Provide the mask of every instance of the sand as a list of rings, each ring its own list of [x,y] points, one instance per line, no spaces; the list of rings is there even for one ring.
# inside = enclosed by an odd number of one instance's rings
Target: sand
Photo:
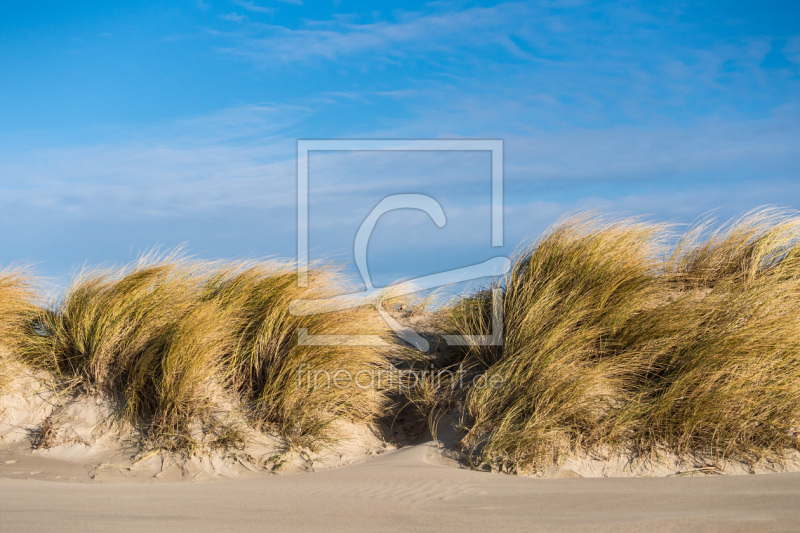
[[[159,530],[184,531],[246,530],[419,531],[524,531],[547,530],[580,531],[796,531],[800,523],[800,473],[737,476],[651,478],[537,479],[472,471],[442,463],[436,449],[428,443],[386,453],[362,463],[331,470],[237,480],[169,483],[74,483],[0,478],[0,513],[2,530],[27,531],[59,530],[66,531],[136,531]]]
[[[456,433],[445,423],[437,441],[389,444],[367,426],[341,427],[349,437],[330,447],[312,451],[287,451],[275,436],[253,434],[245,449],[215,451],[188,458],[166,452],[140,449],[133,433],[113,421],[113,408],[99,397],[55,395],[35,375],[20,376],[0,397],[0,531],[140,531],[144,530],[197,531],[237,530],[494,531],[562,530],[567,531],[680,531],[685,529],[719,531],[795,531],[800,529],[800,473],[770,473],[770,464],[754,469],[729,463],[721,470],[704,468],[704,462],[667,460],[659,464],[631,463],[627,457],[570,457],[558,467],[526,477],[470,470],[453,458]],[[45,432],[47,445],[40,445]]]

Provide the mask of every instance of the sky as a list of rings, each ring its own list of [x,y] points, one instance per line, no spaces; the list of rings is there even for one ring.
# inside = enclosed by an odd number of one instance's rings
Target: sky
[[[441,204],[448,221],[441,229],[421,210],[393,211],[380,218],[367,249],[370,272],[378,285],[469,265],[512,252],[566,213],[587,207],[685,224],[712,211],[721,221],[761,205],[800,209],[800,2],[694,2],[545,0],[534,2],[376,2],[281,0],[76,1],[5,0],[0,6],[0,224],[0,262],[4,267],[23,264],[57,284],[84,266],[123,264],[156,247],[166,250],[182,245],[187,253],[204,258],[294,258],[297,253],[297,139],[500,139],[504,148],[504,247],[490,246],[491,160],[489,152],[311,152],[309,167],[309,258],[353,265],[353,240],[361,222],[384,196],[401,193],[429,194]]]

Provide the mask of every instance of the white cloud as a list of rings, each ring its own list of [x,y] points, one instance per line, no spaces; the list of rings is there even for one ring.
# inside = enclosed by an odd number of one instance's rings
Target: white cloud
[[[275,12],[274,8],[266,7],[255,4],[253,1],[237,0],[233,0],[232,3],[248,11],[253,12],[265,14],[271,14]]]
[[[140,128],[119,130],[113,140],[78,146],[29,147],[3,153],[0,159],[0,204],[7,207],[24,205],[49,217],[137,219],[157,217],[183,217],[224,212],[231,209],[258,209],[289,208],[294,206],[295,142],[277,135],[303,120],[307,113],[299,107],[247,106],[220,111],[213,114]]]
[[[431,102],[462,98],[505,100],[507,107],[528,108],[524,113],[514,112],[509,117],[542,120],[528,111],[536,106],[546,117],[548,124],[537,123],[536,127],[660,121],[673,115],[708,115],[717,110],[723,115],[772,104],[786,86],[786,74],[765,70],[761,64],[776,40],[766,35],[734,40],[720,34],[705,34],[685,24],[679,13],[647,13],[641,7],[592,4],[576,9],[550,3],[508,2],[489,7],[465,7],[449,2],[429,3],[422,12],[395,11],[391,18],[369,20],[345,13],[326,20],[304,20],[294,26],[249,22],[236,29],[216,33],[222,53],[252,62],[263,69],[285,64],[318,64],[327,62],[339,72],[352,72],[360,84],[349,87],[341,76],[338,94],[352,92],[355,98],[373,95],[412,95],[407,100],[424,112]],[[791,38],[785,47],[787,56],[798,46]],[[473,105],[470,112],[481,114],[481,106]]]
[[[295,138],[305,137],[302,123],[313,111],[302,106],[243,106],[204,116],[119,132],[114,138],[95,144],[7,150],[0,158],[0,205],[24,205],[64,216],[181,217],[240,209],[294,208],[295,201]],[[800,119],[784,110],[784,116],[748,121],[706,121],[689,125],[657,128],[622,126],[594,130],[573,128],[555,133],[536,129],[499,136],[505,139],[507,204],[516,205],[530,201],[547,201],[552,191],[567,191],[576,199],[597,193],[597,184],[612,195],[655,187],[665,190],[688,186],[688,195],[697,188],[764,178],[773,183],[799,179],[800,160],[795,139],[800,138]],[[423,189],[445,191],[467,190],[484,179],[484,161],[480,156],[457,158],[433,154],[420,159],[403,153],[379,155],[338,153],[311,156],[317,170],[314,192],[336,203],[347,197],[355,205],[390,193]],[[405,138],[418,136],[420,130],[465,129],[465,124],[454,123],[451,114],[431,112],[425,124],[413,119],[397,123],[391,131],[343,132],[343,136]],[[324,223],[335,225],[352,218],[350,212],[322,212]],[[491,131],[498,123],[468,123],[467,128]],[[774,190],[770,193],[776,202],[784,197]],[[484,103],[489,117],[494,112],[490,103]],[[800,202],[800,198],[786,197],[787,202]],[[475,120],[471,112],[463,120]]]
[[[228,53],[251,58],[257,61],[281,61],[288,62],[319,58],[334,60],[343,56],[366,51],[385,50],[399,46],[407,47],[396,51],[401,55],[409,49],[420,49],[444,51],[451,50],[468,43],[477,46],[491,41],[509,47],[508,39],[495,31],[529,14],[525,5],[511,3],[488,8],[478,7],[459,11],[428,14],[407,14],[398,22],[377,22],[360,24],[340,19],[325,21],[310,21],[306,28],[296,29],[275,25],[252,24],[247,32],[236,35],[238,46],[223,48]]]
[[[247,17],[240,15],[236,13],[230,13],[226,14],[220,15],[220,19],[232,22],[240,23],[240,24],[246,21]]]

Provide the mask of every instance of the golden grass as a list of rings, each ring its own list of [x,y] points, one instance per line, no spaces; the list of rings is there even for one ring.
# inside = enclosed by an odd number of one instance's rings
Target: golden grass
[[[503,469],[525,471],[551,465],[566,453],[595,448],[632,449],[644,454],[697,452],[755,462],[766,455],[779,459],[786,448],[798,445],[786,434],[800,419],[800,217],[773,210],[757,210],[709,234],[708,225],[689,231],[667,258],[662,252],[669,228],[628,220],[610,222],[602,217],[578,216],[553,227],[540,241],[515,256],[512,272],[494,284],[503,290],[505,343],[499,348],[469,347],[459,355],[487,380],[496,375],[502,387],[469,388],[464,395],[469,430],[461,444],[480,462],[498,464]],[[486,290],[453,306],[447,313],[451,333],[488,333],[490,294]]]
[[[336,387],[332,380],[336,373],[353,376],[362,371],[371,373],[387,367],[390,351],[372,346],[323,346],[299,345],[296,334],[301,327],[315,335],[380,334],[391,343],[387,327],[376,313],[362,308],[316,315],[294,316],[288,309],[293,300],[323,298],[344,291],[346,287],[333,271],[320,269],[310,274],[310,289],[298,288],[296,271],[288,266],[246,264],[229,266],[216,272],[204,285],[205,297],[217,303],[237,317],[237,325],[233,333],[237,344],[226,361],[226,372],[237,395],[250,406],[256,420],[277,426],[284,437],[303,440],[309,437],[323,435],[333,421],[340,418],[353,421],[371,421],[382,412],[386,400],[380,387]]]
[[[795,274],[800,234],[800,217],[775,208],[760,208],[749,212],[724,224],[715,231],[710,231],[711,221],[705,221],[690,229],[675,248],[667,266],[671,279],[680,282],[685,288],[709,288],[720,282],[744,282],[757,280],[761,276],[786,270],[790,277]]]
[[[659,251],[657,240],[663,228],[633,220],[609,221],[593,217],[575,217],[553,228],[536,244],[517,253],[510,273],[494,284],[503,291],[504,337],[503,347],[469,347],[465,355],[485,376],[484,383],[502,383],[501,387],[471,387],[464,400],[472,423],[463,443],[471,452],[479,451],[481,460],[524,466],[546,463],[590,440],[599,439],[595,431],[613,407],[628,396],[628,375],[639,363],[620,356],[616,335],[641,309],[648,306],[658,295]],[[491,301],[488,290],[454,307],[449,328],[456,333],[487,333]]]
[[[296,286],[296,274],[289,266],[266,263],[228,264],[188,261],[170,257],[159,260],[147,259],[119,272],[89,272],[79,275],[53,310],[42,314],[41,327],[45,348],[36,360],[51,371],[87,389],[115,398],[124,416],[146,430],[151,439],[183,442],[194,424],[213,422],[215,414],[241,408],[255,426],[274,430],[295,443],[309,444],[330,436],[330,423],[338,419],[369,421],[382,412],[384,398],[381,391],[356,387],[337,388],[322,380],[301,380],[300,370],[333,373],[341,369],[356,371],[386,365],[385,356],[373,347],[331,346],[300,346],[297,341],[298,328],[304,327],[314,333],[353,333],[381,327],[362,309],[332,314],[297,317],[289,312],[289,303],[296,298],[320,297],[340,288],[335,276],[322,268],[312,274],[312,288],[301,289]]]
[[[51,372],[63,386],[114,398],[123,417],[142,428],[155,446],[188,447],[198,426],[225,429],[223,420],[232,410],[241,413],[255,428],[280,433],[289,443],[304,447],[337,436],[335,420],[369,422],[386,413],[391,387],[405,384],[404,377],[337,386],[336,376],[377,375],[395,362],[409,372],[434,371],[394,394],[395,410],[414,409],[433,431],[442,414],[460,405],[466,431],[461,444],[476,463],[491,464],[508,471],[528,471],[549,466],[567,454],[593,449],[633,451],[646,455],[667,452],[756,461],[765,457],[781,460],[786,449],[799,446],[786,432],[800,421],[800,215],[760,208],[713,231],[709,222],[690,229],[670,251],[671,228],[638,220],[580,214],[558,223],[536,242],[514,254],[512,271],[480,292],[463,298],[440,313],[448,334],[489,334],[492,288],[502,293],[504,340],[500,347],[451,347],[447,353],[424,358],[403,348],[376,312],[365,308],[298,316],[289,311],[292,301],[319,299],[349,290],[332,269],[313,268],[310,287],[300,288],[291,264],[260,262],[221,263],[150,257],[119,271],[89,271],[77,276],[61,299],[48,308],[40,307],[29,278],[17,272],[0,273],[0,379],[10,358]],[[388,342],[382,346],[304,345],[297,334],[304,329],[313,334],[377,334]],[[389,292],[382,296],[388,306],[402,301]]]
[[[640,315],[635,333],[638,353],[652,363],[647,376],[638,385],[636,401],[629,402],[619,413],[618,429],[625,426],[640,449],[651,450],[664,446],[683,454],[699,449],[715,455],[754,461],[766,456],[780,460],[786,447],[797,447],[798,441],[787,436],[787,430],[800,422],[800,225],[800,216],[769,209],[753,211],[704,238],[695,230],[682,240],[668,263],[666,278],[668,294],[667,303]]]
[[[32,279],[23,271],[7,270],[0,273],[0,390],[6,382],[12,378],[12,370],[20,360],[37,352],[37,338],[33,333],[34,322],[40,311],[37,295],[33,287]]]

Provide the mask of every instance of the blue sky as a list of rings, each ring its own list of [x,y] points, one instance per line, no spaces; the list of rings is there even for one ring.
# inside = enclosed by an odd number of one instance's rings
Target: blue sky
[[[400,192],[423,192],[438,198],[448,216],[448,226],[439,230],[422,212],[390,212],[377,227],[370,249],[370,267],[380,284],[470,264],[506,252],[540,232],[562,214],[585,205],[686,223],[714,208],[722,219],[766,203],[800,209],[800,5],[795,2],[598,2],[570,0],[531,2],[402,2],[192,0],[169,2],[54,2],[10,0],[0,6],[0,209],[2,264],[35,263],[37,272],[58,280],[83,265],[122,263],[157,245],[168,248],[184,243],[188,251],[202,257],[291,257],[295,255],[295,155],[297,139],[488,138],[505,142],[505,249],[490,248],[487,154],[412,154],[318,153],[311,157],[311,257],[350,261],[355,230],[381,197]]]

